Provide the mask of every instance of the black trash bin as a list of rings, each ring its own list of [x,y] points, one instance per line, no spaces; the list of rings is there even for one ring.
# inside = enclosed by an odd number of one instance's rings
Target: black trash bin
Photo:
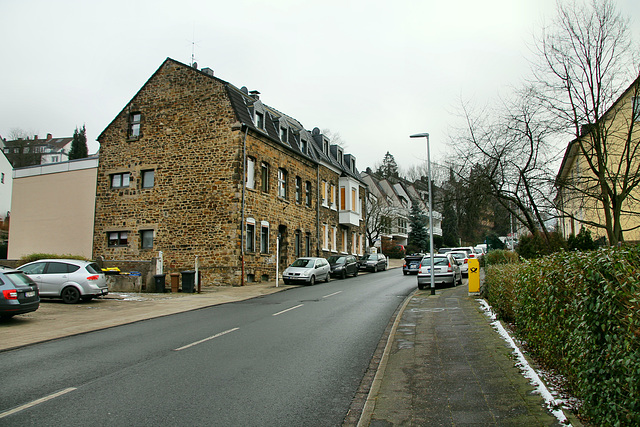
[[[155,287],[155,291],[158,293],[164,293],[165,291],[165,274],[155,274],[154,277]]]
[[[187,271],[183,271],[181,272],[182,276],[182,292],[185,293],[194,293],[195,291],[194,285],[195,279],[195,271],[193,270],[189,270]]]

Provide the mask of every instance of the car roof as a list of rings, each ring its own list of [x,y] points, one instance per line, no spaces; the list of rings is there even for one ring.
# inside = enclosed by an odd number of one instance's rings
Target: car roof
[[[447,254],[454,253],[464,254],[467,255],[467,252],[462,250],[451,250],[453,251],[448,251]]]
[[[29,262],[23,265],[34,263],[37,262],[65,262],[72,263],[89,264],[94,262],[95,261],[90,261],[74,259],[66,259],[55,258],[51,259],[41,259]]]

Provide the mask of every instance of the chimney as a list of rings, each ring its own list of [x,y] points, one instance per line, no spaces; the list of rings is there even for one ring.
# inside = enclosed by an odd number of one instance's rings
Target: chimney
[[[259,98],[260,92],[256,90],[253,90],[249,92],[249,93],[252,98],[256,100],[257,100],[261,99]]]
[[[52,139],[52,135],[51,133],[47,133],[47,140],[51,140]]]
[[[36,140],[38,140],[38,135],[34,135],[34,140],[38,141]]]
[[[203,67],[201,71],[210,76],[214,76],[214,70],[208,67],[205,67],[204,69]]]

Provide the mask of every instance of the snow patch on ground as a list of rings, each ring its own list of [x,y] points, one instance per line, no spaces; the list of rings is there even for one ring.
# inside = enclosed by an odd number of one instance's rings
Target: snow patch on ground
[[[532,385],[536,388],[536,392],[540,394],[544,399],[549,410],[558,420],[562,424],[570,426],[570,423],[561,409],[562,401],[556,400],[552,394],[547,388],[537,373],[529,364],[524,355],[508,332],[503,326],[501,322],[497,320],[497,316],[492,310],[490,305],[483,299],[476,299],[480,304],[483,311],[492,321],[491,325],[512,348],[517,361],[516,366],[518,366],[525,378],[529,379]]]

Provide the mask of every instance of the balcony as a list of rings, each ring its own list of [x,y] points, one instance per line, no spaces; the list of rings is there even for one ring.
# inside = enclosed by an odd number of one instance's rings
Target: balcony
[[[361,217],[359,213],[348,210],[344,210],[339,212],[339,221],[340,225],[349,226],[354,226],[356,227],[360,225],[360,221]]]

